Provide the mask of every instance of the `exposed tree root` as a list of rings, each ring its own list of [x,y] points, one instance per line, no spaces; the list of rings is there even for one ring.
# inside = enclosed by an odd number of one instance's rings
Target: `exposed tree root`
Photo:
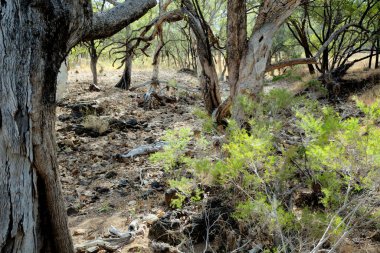
[[[139,226],[138,220],[133,220],[130,224],[127,232],[122,232],[112,226],[109,230],[110,234],[115,238],[100,238],[75,246],[75,252],[79,253],[88,252],[97,252],[102,249],[110,252],[114,252],[126,245],[132,243],[137,235],[145,235],[146,226]]]

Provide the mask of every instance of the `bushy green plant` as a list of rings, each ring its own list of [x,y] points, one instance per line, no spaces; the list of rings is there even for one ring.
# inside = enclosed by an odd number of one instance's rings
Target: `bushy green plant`
[[[206,111],[199,108],[195,108],[193,111],[193,114],[202,121],[202,128],[204,132],[208,133],[212,133],[215,129],[215,124],[212,118]]]
[[[269,111],[275,114],[276,114],[282,110],[285,110],[291,108],[295,101],[295,99],[292,93],[286,89],[281,88],[279,89],[272,89],[269,93],[264,96],[264,104],[266,107],[267,111]]]
[[[285,80],[292,81],[298,81],[302,80],[302,77],[299,75],[290,70],[288,72],[287,70],[284,74],[276,76],[273,77],[272,80],[274,82]]]
[[[174,204],[179,207],[201,179],[207,176],[213,179],[212,183],[224,187],[230,202],[235,204],[234,218],[243,221],[247,227],[255,226],[263,229],[275,238],[276,244],[265,246],[274,252],[308,251],[316,247],[322,247],[323,242],[329,241],[332,246],[341,241],[355,225],[364,219],[368,220],[377,218],[373,203],[379,200],[379,195],[376,191],[380,182],[380,128],[376,125],[380,117],[380,108],[378,102],[368,106],[358,101],[358,106],[365,115],[362,119],[354,118],[344,119],[330,107],[320,105],[316,102],[303,99],[295,99],[282,89],[269,94],[258,104],[242,97],[240,102],[246,105],[253,113],[249,122],[250,130],[240,128],[234,121],[230,121],[227,130],[227,139],[218,158],[208,156],[210,152],[201,153],[196,156],[190,156],[182,151],[173,159],[174,150],[183,150],[177,145],[183,142],[178,138],[171,148],[158,155],[164,161],[184,161],[181,166],[195,175],[192,179],[178,177],[169,183],[184,193]],[[283,145],[278,135],[288,118],[284,117],[274,118],[274,114],[264,113],[270,111],[278,113],[286,109],[297,118],[293,125],[300,141],[292,145]],[[312,202],[303,204],[296,204],[297,193],[302,194],[301,188],[308,192]],[[203,144],[203,149],[208,149],[206,140]],[[186,144],[189,140],[189,135],[185,135]],[[168,169],[175,168],[169,165]]]
[[[191,139],[192,132],[190,128],[183,128],[176,130],[168,130],[162,139],[168,144],[164,148],[164,152],[158,152],[150,156],[150,161],[154,163],[162,165],[166,171],[171,171],[180,164],[188,162],[185,153],[188,145]]]
[[[319,92],[323,95],[328,95],[328,91],[326,87],[324,87],[320,81],[316,79],[312,79],[305,83],[306,88],[308,88],[313,91],[318,92]]]
[[[201,192],[198,188],[196,178],[188,178],[184,176],[189,170],[185,171],[193,165],[196,160],[191,158],[186,152],[188,150],[188,146],[194,135],[190,128],[181,128],[179,129],[167,131],[163,139],[167,144],[162,152],[158,152],[150,156],[150,162],[161,165],[170,176],[172,178],[169,182],[170,187],[177,189],[176,198],[172,199],[171,207],[181,208],[187,198],[191,201],[199,201]],[[209,143],[202,136],[198,136],[196,146],[200,151],[206,149]]]

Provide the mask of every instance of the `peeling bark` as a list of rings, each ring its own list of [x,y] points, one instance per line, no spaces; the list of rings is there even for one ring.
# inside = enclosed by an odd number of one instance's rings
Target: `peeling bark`
[[[238,123],[243,124],[247,119],[243,109],[237,100],[238,97],[243,95],[249,97],[254,100],[257,100],[259,95],[262,91],[264,83],[264,75],[266,71],[274,36],[284,22],[301,2],[300,0],[265,0],[260,7],[254,28],[246,49],[246,53],[241,57],[240,64],[238,81],[233,86],[234,94],[232,98],[234,105],[232,115],[233,117]],[[239,30],[239,36],[243,36],[245,32],[244,30]],[[234,2],[240,2],[237,0],[231,0]],[[230,13],[229,17],[232,17]]]

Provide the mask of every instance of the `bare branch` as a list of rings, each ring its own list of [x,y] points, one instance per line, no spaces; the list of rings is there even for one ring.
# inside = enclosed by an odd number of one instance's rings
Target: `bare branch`
[[[340,29],[336,30],[322,46],[318,51],[314,57],[308,58],[299,58],[281,62],[267,66],[266,71],[267,72],[274,71],[272,70],[280,69],[285,67],[303,64],[316,64],[318,60],[323,52],[329,45],[333,40],[337,38],[340,34],[350,27],[354,26],[358,27],[358,25],[353,23],[349,23],[340,28]]]

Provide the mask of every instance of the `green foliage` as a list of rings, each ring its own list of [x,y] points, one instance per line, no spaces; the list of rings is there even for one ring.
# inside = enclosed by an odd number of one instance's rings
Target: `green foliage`
[[[299,75],[290,70],[281,75],[275,76],[273,77],[272,81],[274,82],[283,81],[281,80],[294,81],[301,81],[302,79],[303,78]]]
[[[182,176],[187,173],[186,169],[192,166],[197,167],[197,165],[193,165],[199,161],[197,160],[193,160],[186,152],[189,144],[193,137],[192,129],[186,128],[182,128],[177,130],[171,130],[167,131],[163,139],[168,144],[163,151],[154,154],[150,156],[150,162],[163,166],[165,170],[173,179],[169,181],[170,187],[177,189],[176,197],[172,199],[171,207],[177,208],[181,208],[186,200],[188,199],[193,202],[199,201],[202,191],[198,189],[196,180]],[[196,147],[201,151],[205,149],[209,144],[202,136],[197,136],[197,143]]]
[[[302,230],[302,237],[307,241],[317,241],[327,232],[329,242],[334,243],[350,228],[352,219],[359,219],[360,215],[370,218],[376,217],[376,213],[369,215],[373,201],[363,201],[372,195],[368,192],[375,191],[379,183],[380,155],[380,129],[376,124],[380,115],[378,103],[368,106],[358,101],[358,107],[366,114],[362,120],[355,118],[343,119],[332,108],[320,106],[317,102],[294,98],[284,90],[274,90],[263,98],[262,103],[253,103],[242,97],[240,102],[247,105],[254,114],[249,123],[252,130],[241,129],[234,121],[230,121],[227,131],[227,141],[222,147],[220,157],[211,159],[209,152],[200,153],[196,156],[186,155],[181,146],[175,160],[187,161],[179,165],[183,170],[190,171],[195,176],[190,179],[182,177],[170,181],[170,185],[180,190],[181,194],[172,204],[177,207],[181,207],[186,199],[196,191],[197,182],[202,182],[202,178],[209,177],[214,179],[208,183],[218,184],[226,189],[227,198],[235,205],[234,218],[241,220],[246,224],[255,224],[273,234],[291,238]],[[296,117],[293,131],[301,133],[302,141],[291,146],[282,145],[278,136],[289,117],[281,114],[285,109]],[[314,195],[314,205],[306,204],[295,207],[289,206],[289,199],[296,198],[297,189],[306,189]],[[173,150],[169,147],[159,155],[162,161],[173,161]],[[176,143],[171,144],[177,151],[178,143],[189,143],[189,130],[184,131],[188,134],[181,135],[185,142],[176,136]],[[203,138],[198,138],[204,151],[212,149]],[[280,252],[290,245],[286,243],[276,248]],[[276,112],[271,114],[265,113],[269,111]],[[168,166],[173,170],[175,166]]]
[[[163,136],[163,141],[167,142],[168,145],[165,146],[163,152],[158,152],[150,156],[150,161],[154,163],[162,165],[165,170],[168,171],[172,170],[180,164],[187,162],[187,158],[185,154],[186,149],[191,139],[191,129],[187,128],[182,128],[177,131],[171,130],[167,131],[164,137]]]
[[[108,213],[113,210],[113,208],[107,201],[105,204],[104,202],[98,210],[98,212],[103,213]]]
[[[324,87],[320,81],[316,79],[312,79],[305,83],[306,87],[315,92],[319,92],[323,95],[326,96],[328,93],[328,91],[326,87]]]
[[[265,95],[264,99],[264,103],[266,104],[268,111],[270,111],[275,114],[279,113],[282,110],[288,109],[293,105],[294,101],[294,97],[292,93],[286,89],[273,89],[268,93],[270,94]]]
[[[212,133],[215,129],[215,124],[211,116],[204,110],[199,108],[195,108],[193,111],[193,114],[198,118],[202,120],[202,128],[204,132],[208,133]]]

